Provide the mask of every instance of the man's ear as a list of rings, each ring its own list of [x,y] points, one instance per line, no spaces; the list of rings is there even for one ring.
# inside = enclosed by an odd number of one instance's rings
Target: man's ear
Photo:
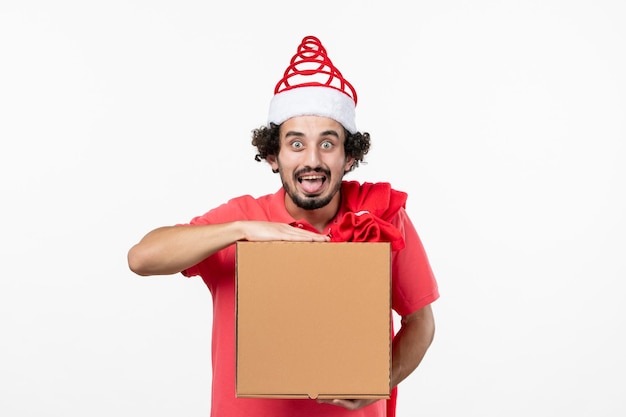
[[[274,173],[277,173],[279,169],[276,155],[267,155],[266,158],[266,160],[270,165]]]
[[[347,157],[346,160],[344,171],[344,173],[347,173],[351,171],[355,161],[355,158],[353,157]]]

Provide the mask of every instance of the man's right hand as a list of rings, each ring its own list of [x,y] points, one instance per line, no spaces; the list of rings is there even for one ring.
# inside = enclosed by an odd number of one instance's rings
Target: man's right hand
[[[235,223],[241,223],[242,230],[244,230],[244,238],[237,240],[260,241],[290,241],[313,242],[325,242],[331,240],[328,236],[313,232],[286,224],[280,223],[257,221],[241,221]]]
[[[258,221],[236,221],[229,223],[206,225],[169,226],[158,228],[150,232],[138,243],[131,248],[128,253],[128,263],[131,270],[140,276],[174,274],[193,266],[214,253],[240,240],[257,241],[282,241],[323,242],[331,240],[327,236],[282,223]]]

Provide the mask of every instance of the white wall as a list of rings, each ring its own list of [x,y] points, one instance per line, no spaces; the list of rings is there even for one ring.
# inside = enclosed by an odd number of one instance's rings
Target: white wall
[[[126,250],[154,226],[184,222],[231,197],[245,193],[260,195],[277,190],[279,182],[266,165],[255,162],[249,132],[264,122],[271,93],[303,35],[318,35],[335,63],[359,91],[358,126],[372,134],[373,147],[367,163],[350,175],[351,179],[389,181],[409,194],[408,210],[423,238],[443,294],[434,306],[438,327],[436,339],[419,370],[400,386],[399,416],[612,416],[626,414],[624,398],[625,258],[626,56],[626,4],[620,1],[441,1],[437,2],[321,1],[308,4],[271,0],[260,2],[147,1],[63,2],[7,1],[0,3],[0,216],[2,220],[0,287],[0,414],[4,416],[207,416],[210,398],[210,294],[199,279],[135,277],[126,267]]]

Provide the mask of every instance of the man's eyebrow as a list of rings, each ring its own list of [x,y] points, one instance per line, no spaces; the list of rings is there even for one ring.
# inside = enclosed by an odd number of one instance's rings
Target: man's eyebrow
[[[335,130],[330,129],[325,131],[321,132],[320,137],[329,136],[333,136],[337,138],[339,138],[339,133]],[[304,133],[297,131],[289,131],[285,133],[285,138],[288,138],[293,136],[298,137],[303,137]]]
[[[305,135],[301,132],[295,131],[288,131],[285,135],[286,138],[288,138],[292,136],[294,136],[301,137]]]
[[[322,132],[321,136],[336,136],[334,137],[339,138],[339,135],[337,131],[333,130],[328,130],[323,132]]]

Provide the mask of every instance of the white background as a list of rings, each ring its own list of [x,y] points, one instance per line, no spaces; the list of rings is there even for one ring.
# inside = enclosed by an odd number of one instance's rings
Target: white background
[[[199,278],[133,276],[126,266],[126,251],[153,227],[187,221],[234,196],[246,193],[257,196],[278,190],[279,181],[266,164],[255,162],[249,132],[264,123],[273,89],[304,35],[318,35],[333,61],[358,90],[357,125],[372,135],[373,147],[367,161],[346,179],[389,182],[409,193],[408,210],[425,244],[440,285],[441,297],[433,306],[438,326],[436,338],[419,370],[401,385],[398,416],[616,416],[626,414],[625,303],[626,55],[626,3],[619,1],[319,1],[307,3],[288,1],[3,1],[0,5],[0,261],[0,416],[208,416],[210,405],[210,294]]]

